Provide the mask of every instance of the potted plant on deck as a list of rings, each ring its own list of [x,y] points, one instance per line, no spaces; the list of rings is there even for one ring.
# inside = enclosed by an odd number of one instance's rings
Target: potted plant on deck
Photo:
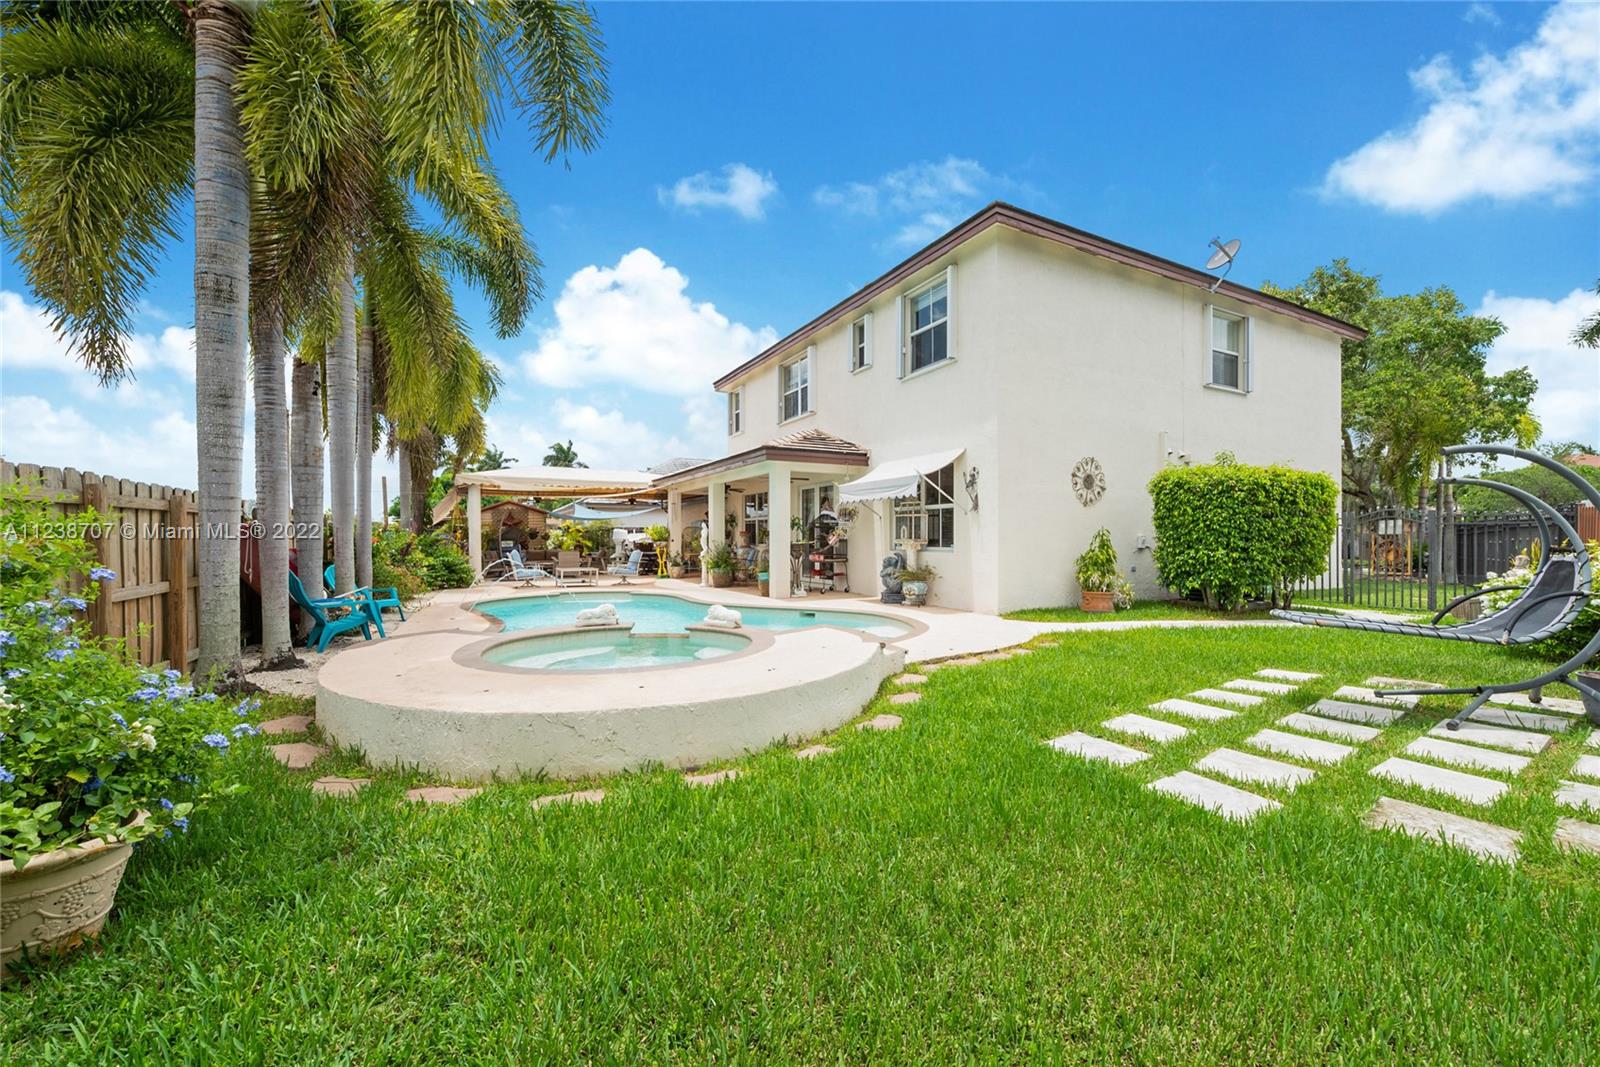
[[[667,573],[669,578],[680,579],[684,576],[686,568],[686,560],[682,555],[674,554],[668,557],[667,562]]]
[[[930,583],[936,575],[936,570],[930,565],[922,564],[901,569],[898,576],[901,581],[905,604],[909,606],[922,606],[926,604]]]
[[[1081,590],[1081,609],[1087,612],[1108,613],[1131,603],[1131,586],[1118,569],[1118,558],[1108,530],[1102,527],[1093,536],[1088,547],[1075,561],[1076,577]]]
[[[727,541],[719,543],[704,556],[702,564],[710,576],[712,587],[725,588],[732,585],[736,564],[736,556],[733,548]]]

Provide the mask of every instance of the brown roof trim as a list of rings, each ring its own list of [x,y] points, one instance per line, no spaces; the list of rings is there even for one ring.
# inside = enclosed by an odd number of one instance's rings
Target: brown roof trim
[[[714,388],[720,390],[752,370],[808,338],[840,316],[861,307],[993,225],[1001,225],[1178,282],[1209,290],[1217,278],[1209,273],[1084,231],[997,200],[961,223],[878,278],[715,381]],[[1285,315],[1354,341],[1368,336],[1364,329],[1248,287],[1224,281],[1216,292],[1241,302]]]
[[[843,466],[868,466],[870,457],[865,450],[847,452],[834,449],[823,449],[763,444],[736,454],[707,462],[695,467],[675,472],[656,480],[651,486],[654,490],[736,469],[754,463],[773,461],[820,462]]]

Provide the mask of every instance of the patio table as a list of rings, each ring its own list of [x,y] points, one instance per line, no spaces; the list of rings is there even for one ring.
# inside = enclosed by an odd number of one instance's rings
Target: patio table
[[[571,566],[567,567],[556,567],[555,572],[559,584],[571,581],[577,584],[585,583],[592,584],[597,584],[599,572],[598,568],[587,566]]]

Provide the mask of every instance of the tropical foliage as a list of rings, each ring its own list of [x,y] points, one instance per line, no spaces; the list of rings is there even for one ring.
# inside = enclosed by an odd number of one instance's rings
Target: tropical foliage
[[[378,532],[373,539],[373,583],[377,588],[395,586],[403,597],[412,597],[430,589],[461,588],[470,585],[474,576],[466,556],[450,540],[433,533],[415,534],[391,526]]]
[[[588,465],[578,460],[576,451],[571,440],[564,442],[556,442],[551,444],[542,462],[544,466],[579,468],[584,468]]]

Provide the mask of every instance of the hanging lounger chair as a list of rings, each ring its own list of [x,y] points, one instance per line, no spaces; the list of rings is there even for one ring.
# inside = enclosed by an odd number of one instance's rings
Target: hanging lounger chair
[[[1490,586],[1450,601],[1426,624],[1390,622],[1368,618],[1282,610],[1271,612],[1275,617],[1308,625],[1489,644],[1529,644],[1550,638],[1570,627],[1594,593],[1594,565],[1581,538],[1564,516],[1544,501],[1516,487],[1482,478],[1442,478],[1444,484],[1481,486],[1511,495],[1531,511],[1538,525],[1541,548],[1539,565],[1526,587]],[[1600,652],[1599,631],[1575,655],[1545,673],[1523,681],[1455,689],[1381,690],[1379,695],[1468,695],[1474,698],[1447,724],[1452,730],[1497,693],[1531,691],[1531,701],[1539,703],[1542,687],[1559,681],[1579,690],[1590,719],[1600,726],[1600,690],[1573,675]],[[1501,446],[1454,446],[1443,450],[1445,455],[1479,452],[1511,456],[1547,468],[1577,486],[1585,499],[1600,508],[1600,492],[1560,464],[1532,452]],[[1504,607],[1461,625],[1441,626],[1439,622],[1458,606],[1487,593],[1521,588],[1521,594]],[[1571,553],[1558,553],[1558,532],[1571,547]]]

